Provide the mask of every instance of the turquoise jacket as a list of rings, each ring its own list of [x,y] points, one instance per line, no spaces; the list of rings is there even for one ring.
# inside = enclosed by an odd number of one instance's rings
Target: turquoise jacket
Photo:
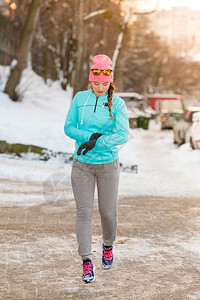
[[[126,105],[122,99],[113,93],[112,105],[111,109],[114,119],[110,117],[109,109],[107,105],[108,101],[107,94],[98,97],[90,90],[78,92],[72,101],[67,115],[64,127],[64,131],[66,135],[75,140],[76,140],[74,156],[79,161],[90,164],[101,164],[113,162],[118,156],[118,150],[117,146],[126,142],[128,138],[129,128]],[[102,133],[103,135],[98,138],[94,148],[85,154],[77,155],[77,150],[81,144],[90,140],[90,138],[93,133]]]

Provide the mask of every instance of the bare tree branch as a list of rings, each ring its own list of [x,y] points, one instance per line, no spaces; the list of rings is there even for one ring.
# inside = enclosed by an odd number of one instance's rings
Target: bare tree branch
[[[112,59],[113,63],[113,70],[115,70],[120,50],[122,46],[123,39],[125,30],[126,29],[129,22],[133,14],[141,15],[145,15],[154,13],[157,10],[142,10],[144,11],[134,10],[132,8],[132,0],[129,0],[129,4],[125,15],[124,16],[123,24],[122,24],[120,33],[119,33],[116,46],[114,51]]]
[[[84,21],[86,21],[93,17],[97,15],[102,14],[108,11],[106,10],[108,9],[103,9],[96,11],[92,12],[86,16],[84,17]]]
[[[133,13],[138,15],[142,15],[151,14],[157,11],[155,10],[144,10],[142,11],[134,10]]]

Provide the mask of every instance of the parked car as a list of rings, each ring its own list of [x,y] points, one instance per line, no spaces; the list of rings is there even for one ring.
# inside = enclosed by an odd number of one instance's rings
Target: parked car
[[[174,143],[178,145],[179,146],[187,142],[189,142],[189,134],[190,128],[192,124],[192,117],[194,113],[200,111],[200,107],[198,107],[188,106],[185,110],[185,111],[181,118],[175,123],[173,127]]]
[[[166,101],[163,101],[159,104],[161,105],[160,114],[161,130],[168,128],[172,129],[176,121],[177,121],[183,116],[184,112],[183,105],[181,101],[175,100]]]
[[[193,123],[190,130],[190,144],[193,150],[194,149],[200,149],[200,112],[197,112],[193,114],[192,121]]]
[[[115,93],[124,100],[126,104],[130,128],[134,128],[141,127],[145,129],[148,129],[148,124],[149,120],[154,113],[155,115],[155,111],[149,106],[147,104],[146,100],[144,100],[144,96],[134,92],[117,92],[119,93]]]

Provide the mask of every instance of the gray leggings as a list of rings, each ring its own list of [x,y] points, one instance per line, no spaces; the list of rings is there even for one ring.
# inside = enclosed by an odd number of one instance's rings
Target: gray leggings
[[[120,168],[118,159],[113,162],[104,164],[87,164],[79,161],[74,158],[72,169],[71,178],[72,186],[77,209],[76,226],[76,232],[78,244],[78,252],[82,259],[91,259],[92,257],[91,249],[92,235],[92,226],[93,204],[94,200],[95,180],[97,184],[98,198],[99,213],[100,212],[103,237],[103,243],[108,246],[112,245],[116,237],[117,219],[117,213],[116,209],[119,178]]]

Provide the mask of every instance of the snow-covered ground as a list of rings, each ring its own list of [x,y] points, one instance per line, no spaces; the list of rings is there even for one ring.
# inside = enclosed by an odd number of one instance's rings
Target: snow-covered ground
[[[119,158],[123,168],[121,172],[119,192],[120,197],[135,195],[148,195],[161,196],[182,197],[186,196],[197,197],[200,193],[199,175],[200,171],[200,151],[191,149],[188,143],[178,148],[173,143],[173,135],[172,131],[160,131],[160,124],[152,120],[150,123],[149,130],[144,130],[140,128],[130,130],[130,135],[127,143],[119,147]],[[25,70],[23,74],[23,78],[19,88],[23,93],[23,98],[21,102],[12,102],[5,93],[0,92],[0,140],[5,140],[9,143],[16,143],[31,144],[44,147],[54,151],[60,151],[69,153],[73,153],[74,141],[65,136],[63,129],[66,115],[71,101],[72,90],[63,91],[56,82],[45,85],[42,79],[30,70]],[[52,158],[46,162],[42,161],[29,159],[11,158],[5,155],[0,155],[0,179],[14,179],[38,181],[44,181],[50,176],[57,173],[65,174],[68,181],[70,182],[71,163],[66,163],[60,158]],[[0,87],[3,91],[4,82],[9,70],[1,67],[0,74],[4,76],[0,77]],[[130,166],[138,164],[138,172],[130,172]]]

